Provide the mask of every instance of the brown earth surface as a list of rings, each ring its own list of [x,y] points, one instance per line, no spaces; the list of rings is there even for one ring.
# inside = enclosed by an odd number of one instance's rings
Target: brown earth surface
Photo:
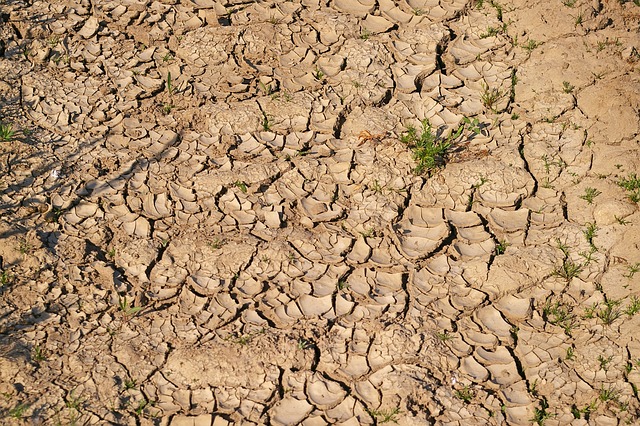
[[[244,425],[362,425],[609,425],[640,424],[640,138],[640,5],[638,1],[410,0],[1,0],[0,5],[0,367],[0,420],[1,424]],[[412,146],[418,138],[446,152],[431,156]]]

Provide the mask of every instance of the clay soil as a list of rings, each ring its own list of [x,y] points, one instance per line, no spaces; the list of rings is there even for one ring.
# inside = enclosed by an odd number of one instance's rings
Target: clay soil
[[[637,1],[543,0],[1,0],[0,9],[0,423],[10,425],[355,425],[640,425],[640,5]]]

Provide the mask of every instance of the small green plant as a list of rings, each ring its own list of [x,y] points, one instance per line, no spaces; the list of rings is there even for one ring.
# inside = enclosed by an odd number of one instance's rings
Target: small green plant
[[[364,28],[361,32],[360,37],[360,39],[364,40],[368,40],[371,35],[371,33],[368,29]]]
[[[259,330],[254,331],[248,334],[244,334],[238,335],[237,333],[233,335],[228,336],[225,340],[231,339],[231,341],[237,344],[244,346],[251,342],[256,335],[262,334],[266,333],[264,328]]]
[[[108,249],[107,253],[106,253],[109,258],[113,259],[115,257],[116,251],[115,247],[114,247],[109,250]]]
[[[144,410],[150,403],[150,402],[145,399],[141,399],[143,400],[140,400],[137,407],[134,411],[135,412],[137,416],[141,416],[143,414]]]
[[[619,397],[620,393],[619,391],[615,389],[610,387],[606,389],[602,386],[599,392],[598,399],[603,402],[610,402],[608,401],[618,402]]]
[[[208,245],[212,250],[217,250],[221,248],[225,243],[225,241],[218,238],[214,238],[213,241],[209,242]]]
[[[437,332],[436,335],[437,339],[442,342],[445,342],[450,340],[453,339],[453,335],[449,334],[450,333],[446,330],[443,332]]]
[[[573,91],[575,87],[572,85],[567,81],[563,81],[563,92],[568,94],[573,92]]]
[[[170,96],[172,96],[174,91],[173,83],[172,78],[170,70],[167,74],[166,84],[165,86],[167,91]]]
[[[584,232],[585,237],[587,241],[590,245],[593,250],[597,252],[597,249],[594,245],[593,240],[597,235],[597,226],[595,222],[590,222],[586,224],[586,228]]]
[[[638,312],[640,312],[640,298],[639,298],[635,295],[631,297],[630,303],[627,307],[624,312],[626,314],[630,317],[634,315]]]
[[[618,224],[622,225],[626,225],[630,222],[625,219],[621,217],[614,215],[614,217]]]
[[[81,410],[82,406],[85,402],[78,396],[74,396],[74,391],[72,390],[69,394],[68,400],[65,402],[65,406],[70,410],[74,410],[79,413]]]
[[[313,74],[314,78],[319,81],[323,81],[325,76],[324,72],[318,67],[317,66]]]
[[[520,118],[519,114],[515,113],[512,113],[511,118],[513,120],[518,120]]]
[[[13,129],[11,124],[8,124],[0,123],[0,141],[10,142],[13,139],[15,131]]]
[[[345,279],[339,279],[337,283],[337,286],[338,290],[344,290],[348,288],[348,284]]]
[[[547,400],[544,398],[540,400],[540,406],[534,409],[534,417],[530,420],[535,423],[539,426],[543,426],[545,421],[555,416],[552,414],[547,412],[548,407],[549,408]]]
[[[635,174],[637,173],[633,173],[622,179],[618,183],[619,186],[623,188],[629,192],[628,197],[632,202],[639,203],[640,201],[640,178]]]
[[[32,355],[32,360],[38,363],[43,361],[46,360],[43,349],[38,345],[33,346]]]
[[[573,346],[569,346],[566,351],[565,359],[568,360],[574,360],[575,358],[575,350]]]
[[[33,250],[33,246],[28,241],[26,238],[22,238],[19,243],[18,249],[20,253],[24,255],[29,253]]]
[[[577,14],[574,19],[574,28],[578,28],[576,27],[582,25],[584,17],[582,12],[581,12]]]
[[[500,34],[501,30],[499,28],[491,27],[487,27],[487,31],[479,36],[482,39],[492,37],[497,35]]]
[[[605,357],[603,355],[599,355],[598,358],[597,358],[600,365],[600,368],[605,371],[608,371],[608,367],[613,358],[613,356]]]
[[[530,53],[535,49],[540,46],[540,43],[532,39],[529,39],[526,43],[521,46],[524,49],[528,52]]]
[[[162,111],[164,115],[166,115],[170,114],[174,107],[174,105],[170,103],[164,103],[162,107]]]
[[[392,422],[397,423],[397,416],[402,412],[397,406],[395,408],[387,410],[371,410],[367,409],[368,414],[376,419],[378,423],[383,424],[381,423],[385,423]]]
[[[271,83],[270,83],[266,85],[262,82],[259,82],[259,85],[262,91],[268,96],[272,94],[274,92],[272,87]]]
[[[376,178],[373,183],[371,187],[371,188],[376,194],[380,194],[383,192],[383,188],[380,184],[378,180]]]
[[[573,7],[575,4],[577,0],[563,0],[563,5],[567,6],[568,7]]]
[[[590,418],[591,413],[595,411],[597,409],[598,403],[598,399],[594,400],[588,405],[581,409],[578,409],[575,405],[573,406],[571,411],[574,416],[574,418],[579,419],[584,415],[584,419],[588,421]]]
[[[584,265],[582,264],[576,263],[571,259],[569,257],[565,257],[562,264],[554,270],[552,274],[559,277],[564,278],[568,283],[572,279],[576,277],[582,272]]]
[[[640,263],[637,263],[633,265],[629,265],[628,268],[629,272],[628,273],[623,276],[630,279],[636,274],[634,273],[636,273],[640,271]]]
[[[125,295],[123,298],[119,296],[119,301],[118,305],[120,309],[123,313],[126,320],[130,319],[142,310],[142,307],[135,307],[130,304]]]
[[[238,180],[234,182],[234,184],[241,192],[246,193],[247,193],[248,188],[246,183],[243,181]]]
[[[501,240],[496,246],[495,249],[495,253],[496,255],[500,255],[505,253],[507,248],[510,244],[505,240]]]
[[[164,62],[168,62],[172,60],[173,59],[172,55],[168,52],[162,57],[162,61]]]
[[[570,336],[573,328],[577,323],[575,314],[572,313],[572,308],[557,301],[554,303],[547,303],[543,308],[543,319],[554,325],[561,327],[568,336]]]
[[[587,187],[586,189],[585,187],[585,194],[578,197],[586,201],[587,201],[588,204],[592,204],[594,199],[596,197],[602,193],[596,189],[591,187]]]
[[[620,308],[621,300],[609,300],[604,302],[604,307],[596,313],[597,317],[601,320],[604,325],[610,325],[617,319],[621,316],[622,312]]]
[[[137,384],[136,380],[132,379],[126,379],[124,382],[125,391],[126,390],[134,389],[137,385]]]
[[[20,403],[14,407],[10,409],[8,413],[10,417],[12,417],[16,419],[22,419],[23,416],[30,406],[24,403]]]
[[[478,118],[473,118],[473,120],[467,117],[463,117],[462,121],[464,125],[468,127],[469,131],[470,131],[476,135],[481,134],[482,132],[482,122],[481,124]]]
[[[504,93],[497,88],[490,88],[487,84],[482,83],[483,91],[481,95],[481,101],[484,106],[489,110],[493,112],[498,112],[496,108],[497,104],[504,95]]]
[[[445,161],[445,156],[454,141],[461,135],[464,128],[464,124],[446,138],[439,137],[433,132],[432,127],[428,119],[421,120],[421,129],[420,133],[414,126],[408,126],[406,131],[401,135],[400,140],[411,148],[413,153],[413,159],[418,163],[414,171],[417,174],[430,173],[435,169],[443,165]]]
[[[455,397],[461,400],[465,403],[468,404],[472,401],[475,396],[475,392],[467,385],[466,385],[461,389],[459,389],[454,392]]]
[[[297,348],[300,350],[305,350],[310,348],[313,347],[313,343],[310,341],[305,339],[299,338],[297,344]]]
[[[272,123],[271,117],[263,111],[262,114],[263,116],[261,124],[264,131],[271,131],[271,127]]]
[[[8,270],[3,270],[0,274],[0,287],[8,286],[12,284],[14,280],[14,278],[10,273]]]

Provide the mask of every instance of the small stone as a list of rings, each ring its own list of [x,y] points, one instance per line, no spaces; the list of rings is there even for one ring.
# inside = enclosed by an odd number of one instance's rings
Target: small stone
[[[93,36],[97,32],[99,27],[99,23],[97,18],[92,16],[92,17],[88,18],[83,27],[77,33],[84,38],[89,38]]]

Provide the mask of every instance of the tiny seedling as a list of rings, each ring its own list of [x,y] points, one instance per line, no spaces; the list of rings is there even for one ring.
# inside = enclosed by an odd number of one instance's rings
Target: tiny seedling
[[[0,274],[0,286],[2,287],[11,285],[13,283],[14,277],[10,274],[8,270],[3,270]]]
[[[545,421],[553,417],[553,414],[547,412],[548,407],[549,408],[547,400],[543,398],[540,401],[540,406],[534,409],[534,417],[530,420],[535,423],[539,426],[543,426]]]
[[[171,74],[170,70],[167,74],[166,85],[166,89],[169,95],[172,96],[174,91],[173,83],[171,75]]]
[[[629,272],[628,273],[623,276],[630,279],[636,274],[634,273],[636,273],[640,271],[640,263],[637,263],[633,265],[629,265],[628,268]]]
[[[585,187],[585,194],[578,197],[586,201],[587,201],[588,204],[592,204],[594,199],[596,197],[602,193],[596,189],[591,187],[587,187],[586,189]]]
[[[245,182],[238,180],[234,182],[234,185],[244,193],[247,193],[247,185]]]
[[[603,355],[599,355],[598,358],[597,358],[600,365],[600,368],[605,371],[608,371],[608,367],[613,358],[613,356],[605,357]]]
[[[565,359],[567,360],[571,360],[575,359],[575,350],[573,346],[569,346],[566,351],[566,354]]]
[[[604,325],[610,325],[617,319],[621,316],[622,312],[620,308],[621,300],[609,300],[604,302],[604,307],[596,313],[597,317],[601,320]]]
[[[348,284],[345,279],[339,279],[337,283],[337,286],[338,290],[343,290],[348,289]]]
[[[481,124],[478,118],[473,118],[473,120],[465,116],[462,120],[463,124],[468,127],[469,131],[470,131],[476,135],[481,134],[482,132],[482,122]]]
[[[568,7],[573,7],[575,4],[577,0],[563,0],[563,5],[567,6]]]
[[[479,36],[482,39],[492,37],[497,35],[500,34],[501,30],[499,28],[491,27],[487,27],[487,31]]]
[[[618,224],[622,225],[626,225],[630,222],[625,219],[625,218],[614,215],[614,217]]]
[[[300,338],[297,343],[297,348],[300,350],[305,350],[310,348],[313,347],[313,343],[308,340]]]
[[[507,248],[510,244],[505,240],[502,240],[496,245],[495,250],[495,254],[497,255],[501,255],[505,253]]]
[[[46,360],[43,350],[39,345],[35,345],[32,352],[32,359],[37,363]]]
[[[540,46],[540,43],[532,39],[529,39],[527,43],[523,44],[521,47],[530,53],[536,48]]]
[[[568,283],[572,279],[576,277],[582,272],[584,265],[582,264],[576,263],[572,260],[570,258],[566,257],[561,265],[554,270],[552,274],[559,277],[564,278]]]
[[[262,114],[263,116],[261,124],[264,131],[271,131],[271,127],[272,123],[271,117],[268,115],[263,111]]]
[[[572,93],[575,87],[572,85],[567,81],[563,81],[563,92],[567,94]]]
[[[624,312],[626,314],[630,317],[634,315],[638,312],[640,312],[640,298],[639,298],[635,295],[631,297],[630,303],[627,307]]]
[[[270,83],[266,85],[262,82],[259,82],[259,85],[262,91],[268,96],[272,94],[273,93],[273,89],[271,83]]]
[[[170,103],[164,103],[162,107],[162,111],[164,115],[166,115],[170,114],[174,107],[174,105]]]
[[[106,253],[109,258],[113,259],[115,257],[116,251],[115,247],[113,247]]]
[[[561,327],[564,331],[566,335],[570,336],[573,328],[577,322],[576,316],[572,312],[572,308],[556,301],[554,304],[548,303],[543,307],[543,318],[551,324]]]
[[[3,141],[8,142],[12,140],[14,136],[15,131],[13,129],[11,124],[8,124],[0,123],[0,140]]]
[[[137,385],[137,384],[136,380],[132,379],[128,379],[124,381],[124,384],[125,390],[134,389]]]
[[[313,74],[313,75],[316,80],[321,81],[323,80],[325,76],[324,72],[317,67],[316,68]]]
[[[599,396],[598,397],[600,401],[605,402],[611,401],[616,402],[618,401],[619,396],[620,392],[617,390],[610,387],[606,389],[602,387],[599,392]]]
[[[490,88],[487,84],[482,83],[483,91],[481,95],[481,101],[484,106],[489,110],[493,112],[498,112],[496,108],[497,104],[504,95],[504,93],[497,88]]]
[[[214,238],[212,242],[208,243],[209,247],[213,250],[216,250],[221,248],[225,243],[225,241],[218,238]]]
[[[446,330],[443,332],[437,332],[436,335],[437,339],[442,342],[445,342],[450,340],[453,339],[453,335],[449,334],[450,333]]]
[[[632,202],[640,203],[640,178],[635,174],[637,173],[633,173],[622,179],[618,183],[619,186],[623,188],[629,192],[628,197]]]
[[[139,403],[137,408],[134,410],[137,416],[141,416],[143,414],[144,410],[150,403],[150,402],[145,399],[142,399]]]
[[[10,409],[8,413],[10,417],[12,417],[16,419],[22,419],[22,418],[29,407],[29,405],[22,403],[20,403],[14,407]]]
[[[395,408],[387,410],[371,410],[367,409],[368,414],[376,419],[378,423],[383,424],[381,423],[385,423],[392,422],[397,423],[397,416],[402,412],[397,406]]]
[[[126,296],[122,297],[119,297],[119,307],[120,309],[123,313],[126,319],[129,319],[136,315],[136,314],[142,310],[142,307],[135,307],[130,305],[128,300],[127,300]]]
[[[475,396],[475,392],[467,385],[466,385],[461,389],[459,389],[454,392],[454,395],[465,403],[468,404],[472,401]]]
[[[172,55],[170,53],[166,53],[162,58],[163,63],[164,62],[168,62],[173,59]]]
[[[371,33],[368,29],[364,28],[361,33],[360,35],[360,39],[364,40],[368,40],[371,35]]]
[[[597,235],[597,226],[595,222],[591,222],[586,224],[587,227],[584,232],[585,237],[587,241],[590,245],[592,249],[592,250],[597,251],[597,249],[594,244],[593,240]]]

